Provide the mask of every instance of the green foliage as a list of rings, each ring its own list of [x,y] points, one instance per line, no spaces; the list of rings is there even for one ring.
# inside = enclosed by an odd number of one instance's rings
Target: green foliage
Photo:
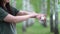
[[[48,0],[47,3],[47,14],[49,17],[50,13],[50,0]]]
[[[16,8],[19,10],[23,9],[22,8],[22,0],[16,0]]]
[[[50,27],[45,27],[47,28],[43,27],[36,19],[36,21],[33,26],[32,26],[26,29],[28,30],[24,33],[27,34],[51,34],[50,31]],[[22,30],[22,23],[18,23],[20,24],[17,24],[17,32],[18,34],[22,34],[23,33]]]
[[[40,9],[42,2],[41,4],[41,0],[30,0],[30,2],[33,6],[34,10],[38,13],[41,11],[41,7]],[[16,5],[17,9],[22,9],[22,0],[16,0],[17,4],[16,3],[17,7]],[[49,1],[51,0],[48,0],[47,3],[48,3],[47,8],[48,6],[47,11],[48,16],[50,13],[50,9],[49,11],[50,7],[49,3],[50,5]]]
[[[41,2],[40,1],[42,0],[31,0],[31,4],[32,4],[36,12],[39,13],[40,11],[40,6]]]

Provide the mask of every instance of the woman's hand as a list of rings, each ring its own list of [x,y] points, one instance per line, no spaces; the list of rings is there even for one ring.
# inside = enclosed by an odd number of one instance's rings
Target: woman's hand
[[[39,20],[46,20],[46,15],[42,14],[39,14],[39,15],[35,17]]]

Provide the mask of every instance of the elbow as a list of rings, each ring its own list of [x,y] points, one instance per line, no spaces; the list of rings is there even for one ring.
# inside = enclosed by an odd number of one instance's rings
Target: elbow
[[[17,23],[17,21],[16,17],[9,14],[4,18],[5,23],[6,22],[11,23]]]
[[[17,20],[19,19],[15,17],[14,16],[13,23],[17,23],[21,21]]]

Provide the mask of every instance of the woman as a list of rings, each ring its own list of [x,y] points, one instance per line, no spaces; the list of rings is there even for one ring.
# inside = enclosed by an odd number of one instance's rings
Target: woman
[[[11,1],[9,0],[0,0],[0,34],[16,34],[16,28],[15,30],[16,23],[27,20],[27,19],[32,18],[36,18],[36,16],[39,20],[40,16],[37,15],[39,14],[27,12],[23,11],[19,11],[15,8],[11,6],[10,6],[9,2]]]

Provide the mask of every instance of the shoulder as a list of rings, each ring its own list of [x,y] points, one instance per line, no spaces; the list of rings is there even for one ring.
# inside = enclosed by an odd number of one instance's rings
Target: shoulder
[[[7,13],[6,10],[4,10],[1,6],[0,8],[0,14]]]

